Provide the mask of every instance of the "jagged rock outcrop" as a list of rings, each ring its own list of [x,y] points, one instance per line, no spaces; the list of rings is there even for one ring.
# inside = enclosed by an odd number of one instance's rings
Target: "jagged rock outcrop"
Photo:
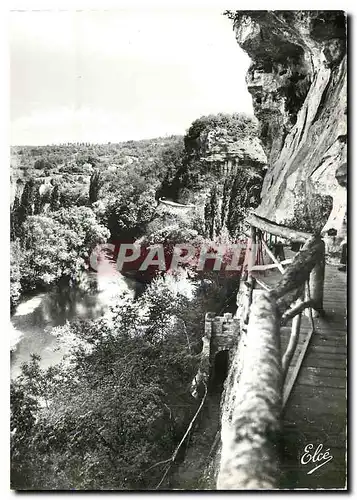
[[[180,187],[176,198],[183,203],[192,203],[201,209],[201,216],[204,221],[205,231],[208,237],[214,238],[226,230],[233,236],[239,234],[240,227],[247,209],[257,207],[260,202],[260,193],[267,162],[265,154],[258,137],[258,123],[254,118],[243,114],[220,114],[202,117],[193,122],[184,139],[185,145],[185,157],[182,169],[178,173]]]
[[[347,108],[346,19],[343,11],[239,11],[227,13],[233,21],[237,42],[253,61],[246,77],[249,92],[252,96],[255,115],[260,122],[260,137],[270,165],[265,176],[261,194],[262,201],[256,212],[273,220],[308,230],[325,230],[333,227],[341,234],[345,229],[343,221],[346,209],[346,188],[336,180],[336,170],[346,163],[347,147]]]
[[[266,156],[257,135],[249,135],[241,137],[235,137],[228,129],[228,127],[216,126],[213,128],[204,128],[195,141],[195,151],[189,150],[189,154],[194,157],[199,157],[202,162],[207,164],[206,168],[225,175],[230,174],[236,174],[238,166],[251,166],[255,165],[260,166],[266,164]]]

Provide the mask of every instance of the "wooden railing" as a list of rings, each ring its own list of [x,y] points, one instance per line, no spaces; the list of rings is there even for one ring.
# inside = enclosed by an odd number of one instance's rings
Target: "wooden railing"
[[[319,235],[311,235],[286,228],[255,216],[248,219],[251,223],[251,257],[239,311],[241,322],[241,343],[238,349],[244,349],[239,354],[242,366],[234,382],[232,419],[229,425],[230,432],[222,433],[221,463],[217,481],[217,489],[276,489],[279,481],[279,452],[280,415],[292,388],[293,381],[284,385],[284,381],[297,344],[303,311],[308,308],[311,325],[310,338],[313,332],[313,316],[323,312],[323,296],[325,255],[324,244]],[[305,241],[304,245],[298,254],[284,267],[285,262],[280,262],[269,249],[274,265],[269,264],[269,268],[276,267],[283,275],[273,287],[265,286],[262,281],[254,277],[254,272],[267,266],[256,266],[254,250],[262,240],[262,231],[274,230],[276,235],[295,241]],[[290,339],[285,353],[281,355],[280,336],[280,327],[285,325],[292,319]],[[258,281],[264,290],[254,291]]]
[[[301,242],[303,243],[311,237],[310,233],[299,231],[280,224],[274,222],[260,216],[254,213],[252,213],[247,216],[246,221],[251,226],[271,234],[282,237],[294,242]]]

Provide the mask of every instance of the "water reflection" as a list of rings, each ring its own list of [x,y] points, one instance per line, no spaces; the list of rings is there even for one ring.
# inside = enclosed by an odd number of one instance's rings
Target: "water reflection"
[[[53,327],[59,326],[75,319],[95,319],[105,314],[110,305],[117,303],[122,292],[126,292],[133,298],[135,293],[135,283],[131,280],[118,273],[111,263],[106,263],[98,268],[98,272],[88,272],[83,275],[83,279],[79,286],[73,287],[67,286],[57,286],[46,292],[37,293],[27,297],[22,300],[11,319],[12,325],[11,346],[12,350],[11,361],[11,377],[19,376],[21,363],[30,360],[30,353],[36,353],[42,357],[41,366],[45,368],[60,361],[64,353],[62,349],[56,351],[56,338],[51,331]]]

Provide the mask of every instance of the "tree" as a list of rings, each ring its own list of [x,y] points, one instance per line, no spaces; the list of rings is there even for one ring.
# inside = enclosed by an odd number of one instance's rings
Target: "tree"
[[[209,238],[213,240],[218,233],[219,235],[220,225],[220,221],[217,217],[218,211],[218,205],[217,190],[215,185],[211,190],[209,198],[205,206],[205,213],[206,233]]]
[[[34,164],[34,168],[38,170],[40,170],[51,169],[53,166],[48,160],[44,158],[39,158],[41,159],[36,160]]]
[[[24,253],[21,268],[21,280],[25,289],[33,289],[39,286],[46,286],[59,280],[62,276],[75,277],[83,268],[82,260],[78,258],[75,252],[70,250],[77,248],[80,244],[80,239],[75,231],[62,227],[60,223],[49,217],[36,215],[28,217],[23,227],[24,229],[23,245]]]
[[[36,194],[35,182],[31,179],[26,182],[23,190],[20,203],[17,212],[16,222],[17,224],[19,237],[23,237],[23,225],[27,217],[34,214],[34,209]]]
[[[22,254],[19,239],[15,239],[17,240],[11,242],[10,247],[10,306],[12,310],[15,307],[20,299],[22,286],[21,285],[21,274],[20,270]]]
[[[35,426],[36,417],[39,407],[37,400],[26,389],[21,382],[12,380],[10,390],[11,416],[10,420],[11,442],[11,484],[12,488],[21,489],[30,486],[32,482],[33,467],[36,462],[34,460],[32,440],[33,431]]]
[[[50,211],[53,211],[51,212],[58,210],[60,207],[60,194],[59,185],[57,184],[55,184],[50,196]]]
[[[108,229],[98,222],[95,214],[91,208],[82,206],[77,207],[62,208],[53,214],[53,219],[66,228],[75,232],[80,239],[80,243],[78,249],[84,251],[84,255],[88,256],[88,251],[93,249],[97,244],[106,242],[109,236],[109,232]]]
[[[176,199],[179,193],[180,187],[180,177],[185,158],[185,153],[183,140],[180,136],[175,142],[164,148],[160,156],[155,163],[155,168],[162,180],[161,184],[157,192],[157,198],[162,197],[166,197]],[[161,171],[163,174],[160,175]]]
[[[99,193],[102,186],[102,181],[100,172],[97,169],[91,176],[90,181],[89,194],[89,198],[90,204],[92,204],[97,201],[98,201],[99,197]]]
[[[11,209],[10,216],[10,238],[13,242],[16,238],[20,236],[20,228],[19,213],[20,201],[18,196],[16,195],[14,199],[13,205]]]
[[[33,289],[38,286],[45,286],[58,281],[62,278],[69,282],[75,282],[80,278],[81,274],[88,266],[88,259],[91,251],[98,243],[104,243],[109,235],[108,230],[97,222],[95,215],[89,207],[73,207],[69,209],[61,209],[53,213],[53,217],[35,215],[28,217],[24,225],[23,249],[24,255],[21,265],[21,281],[25,289]]]
[[[110,194],[107,195],[101,208],[97,207],[97,213],[102,222],[109,228],[112,238],[117,240],[136,237],[143,234],[146,226],[151,220],[155,212],[157,204],[155,197],[155,189],[137,175],[132,175],[130,179],[125,179],[127,182],[120,181],[121,189],[113,188]],[[106,189],[111,188],[106,185]]]
[[[202,333],[197,327],[197,317],[204,317],[204,310],[197,301],[190,301],[177,291],[171,278],[156,280],[139,300],[113,309],[111,319],[77,323],[64,327],[65,332],[76,336],[79,342],[74,346],[67,364],[48,371],[40,370],[37,357],[23,367],[22,375],[17,382],[17,398],[12,403],[12,421],[25,421],[22,404],[18,405],[19,397],[43,402],[33,412],[36,421],[13,435],[12,452],[16,458],[19,471],[32,471],[24,477],[31,489],[145,489],[155,487],[163,473],[160,467],[152,468],[155,463],[168,458],[181,438],[197,404],[190,394],[189,389],[199,361],[200,340]],[[24,483],[24,478],[13,475],[13,488]],[[185,310],[186,325],[181,317]],[[28,447],[26,453],[22,443]]]

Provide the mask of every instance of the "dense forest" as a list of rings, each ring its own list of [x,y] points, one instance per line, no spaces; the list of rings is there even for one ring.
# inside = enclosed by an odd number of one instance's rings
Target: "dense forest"
[[[72,338],[71,348],[64,361],[46,369],[41,368],[39,355],[32,352],[30,361],[23,364],[21,375],[11,381],[11,482],[14,489],[112,490],[123,489],[154,489],[160,481],[164,470],[158,463],[169,459],[197,408],[199,402],[191,395],[190,388],[199,364],[205,312],[222,312],[228,307],[227,294],[237,284],[237,276],[223,276],[213,272],[198,273],[191,268],[189,275],[160,273],[151,276],[135,299],[112,305],[109,314],[94,320],[77,320],[56,328],[57,338]],[[246,210],[257,203],[263,175],[263,160],[254,152],[257,130],[254,120],[244,115],[225,115],[201,117],[193,123],[186,135],[106,145],[72,144],[38,147],[14,147],[12,151],[11,258],[11,310],[15,310],[22,297],[33,291],[58,286],[82,288],[84,274],[89,269],[89,253],[100,243],[125,241],[158,242],[194,242],[198,245],[237,241],[237,230]],[[192,203],[196,207],[180,215],[160,206],[160,197]],[[220,179],[228,160],[236,166]]]

